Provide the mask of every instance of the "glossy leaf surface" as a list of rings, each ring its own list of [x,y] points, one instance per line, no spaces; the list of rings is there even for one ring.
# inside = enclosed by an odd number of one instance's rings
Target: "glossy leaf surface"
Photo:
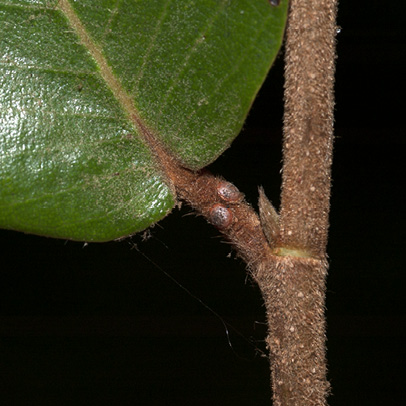
[[[216,159],[238,134],[254,98],[280,46],[286,17],[286,2],[275,8],[266,0],[108,0],[92,1],[0,0],[0,226],[48,236],[89,241],[105,241],[140,231],[165,216],[176,203],[175,189],[151,150],[151,138],[146,139],[143,128],[183,165],[191,169],[199,169]]]

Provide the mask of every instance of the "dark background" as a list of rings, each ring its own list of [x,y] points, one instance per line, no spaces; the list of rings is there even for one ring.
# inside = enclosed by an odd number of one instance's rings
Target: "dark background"
[[[185,208],[175,211],[151,230],[151,236],[139,235],[120,242],[87,245],[5,231],[0,232],[1,262],[0,287],[0,405],[118,404],[157,405],[270,405],[268,360],[261,355],[265,333],[264,312],[259,291],[247,276],[244,266],[221,239],[219,233]],[[333,390],[329,405],[404,405],[405,328],[405,199],[403,174],[405,141],[404,108],[405,39],[403,2],[353,2],[342,0],[339,13],[337,80],[336,129],[330,238],[328,250],[330,261],[327,299],[329,376]],[[282,60],[280,56],[251,112],[244,130],[232,146],[211,168],[237,185],[255,207],[258,185],[262,185],[273,202],[278,203],[280,183],[282,94]]]

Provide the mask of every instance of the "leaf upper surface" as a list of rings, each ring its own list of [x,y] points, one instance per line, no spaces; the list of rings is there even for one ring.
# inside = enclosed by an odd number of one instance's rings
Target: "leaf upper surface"
[[[200,169],[217,158],[230,144],[240,130],[251,104],[280,46],[286,17],[286,2],[278,7],[271,7],[267,0],[150,0],[0,1],[0,226],[48,236],[89,241],[104,241],[131,234],[146,228],[166,215],[176,203],[175,191],[137,122],[142,122],[155,139],[181,164],[191,169]]]

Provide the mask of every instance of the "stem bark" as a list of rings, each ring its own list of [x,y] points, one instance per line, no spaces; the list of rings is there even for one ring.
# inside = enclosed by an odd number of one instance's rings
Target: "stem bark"
[[[336,16],[336,0],[291,0],[286,36],[285,71],[285,99],[282,188],[278,236],[273,252],[274,256],[254,270],[253,275],[262,292],[267,312],[269,335],[267,339],[270,355],[274,406],[324,406],[330,389],[326,378],[325,321],[324,315],[325,297],[325,280],[327,271],[326,250],[330,201],[333,125]]]

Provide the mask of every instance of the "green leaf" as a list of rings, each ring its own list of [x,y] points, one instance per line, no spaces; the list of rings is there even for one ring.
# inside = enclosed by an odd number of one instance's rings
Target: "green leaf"
[[[153,152],[153,143],[158,142],[182,165],[194,170],[202,168],[214,160],[228,147],[239,132],[255,96],[280,47],[286,18],[287,0],[277,7],[271,6],[268,0],[53,0],[0,0],[0,227],[55,237],[91,241],[105,241],[128,235],[146,228],[169,213],[176,202],[175,189]]]

